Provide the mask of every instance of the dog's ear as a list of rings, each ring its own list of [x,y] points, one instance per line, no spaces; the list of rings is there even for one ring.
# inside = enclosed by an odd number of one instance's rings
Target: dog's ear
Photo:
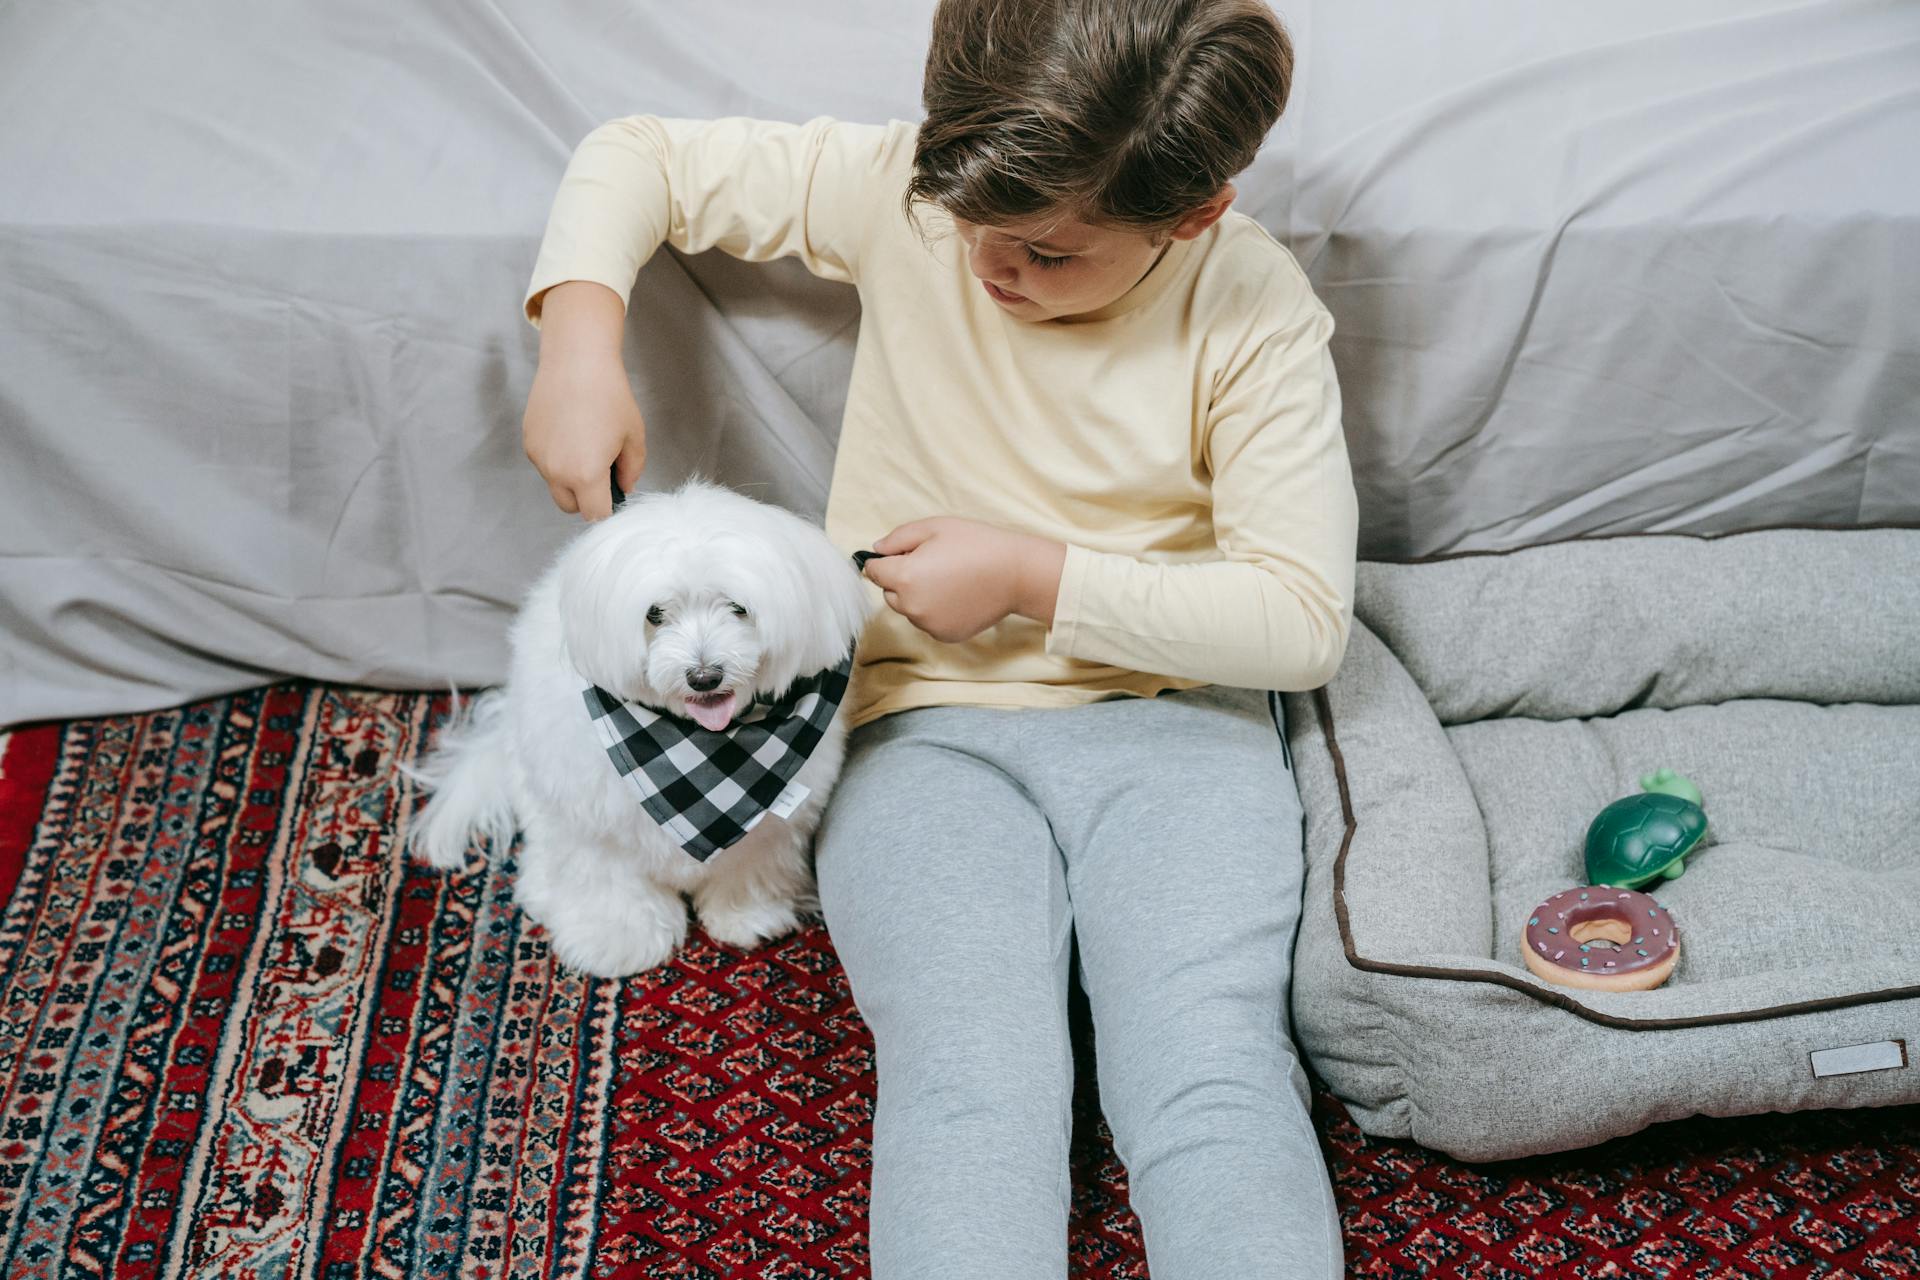
[[[628,688],[636,676],[645,676],[645,633],[622,621],[636,617],[635,602],[622,597],[633,589],[632,575],[620,573],[622,556],[632,554],[631,540],[617,536],[613,520],[600,522],[569,545],[561,554],[557,598],[561,637],[571,664],[581,676],[606,688]],[[637,607],[644,613],[645,601]]]
[[[816,629],[812,641],[818,669],[837,664],[856,640],[882,598],[879,589],[865,578],[849,557],[834,546],[820,529],[810,529],[806,550],[808,575],[814,598],[810,603]]]

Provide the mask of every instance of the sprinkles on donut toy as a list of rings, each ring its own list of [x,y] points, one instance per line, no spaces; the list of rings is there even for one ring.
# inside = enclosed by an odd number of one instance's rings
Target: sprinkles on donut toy
[[[1679,943],[1670,913],[1645,893],[1603,885],[1595,885],[1558,892],[1534,909],[1524,929],[1522,949],[1527,965],[1538,976],[1557,985],[1605,991],[1647,990],[1658,986],[1669,978],[1678,959]]]
[[[1674,970],[1680,950],[1671,914],[1639,889],[1648,883],[1678,877],[1685,870],[1685,858],[1698,848],[1708,829],[1700,791],[1689,779],[1664,767],[1640,779],[1642,793],[1610,803],[1589,825],[1584,846],[1588,886],[1562,891],[1534,908],[1523,931],[1522,953],[1531,972],[1556,985],[1606,991],[1648,990],[1664,983]]]

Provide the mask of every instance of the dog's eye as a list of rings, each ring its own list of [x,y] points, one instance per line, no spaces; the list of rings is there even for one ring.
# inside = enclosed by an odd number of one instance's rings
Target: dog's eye
[[[747,607],[736,602],[729,601],[728,606],[735,615],[741,617],[746,617],[748,613]]]
[[[646,614],[646,620],[649,624],[659,626],[664,620],[664,614],[662,609],[658,604],[650,607]]]

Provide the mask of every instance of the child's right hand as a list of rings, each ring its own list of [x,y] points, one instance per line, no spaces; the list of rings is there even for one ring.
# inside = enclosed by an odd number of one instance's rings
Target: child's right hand
[[[622,492],[631,492],[637,485],[645,464],[645,423],[631,390],[620,354],[625,304],[609,288],[588,282],[569,282],[547,291],[541,308],[542,336],[539,361],[523,421],[523,442],[527,456],[547,482],[555,503],[563,510],[595,521],[611,514],[610,466]]]

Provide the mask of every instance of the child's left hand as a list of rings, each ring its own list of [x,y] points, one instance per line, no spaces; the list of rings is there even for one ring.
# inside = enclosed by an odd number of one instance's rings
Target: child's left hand
[[[949,644],[966,640],[1015,612],[1051,626],[1066,549],[1060,541],[1004,529],[967,518],[943,516],[913,521],[896,528],[872,544],[881,557],[868,560],[862,572],[884,590],[886,604],[932,638]]]

